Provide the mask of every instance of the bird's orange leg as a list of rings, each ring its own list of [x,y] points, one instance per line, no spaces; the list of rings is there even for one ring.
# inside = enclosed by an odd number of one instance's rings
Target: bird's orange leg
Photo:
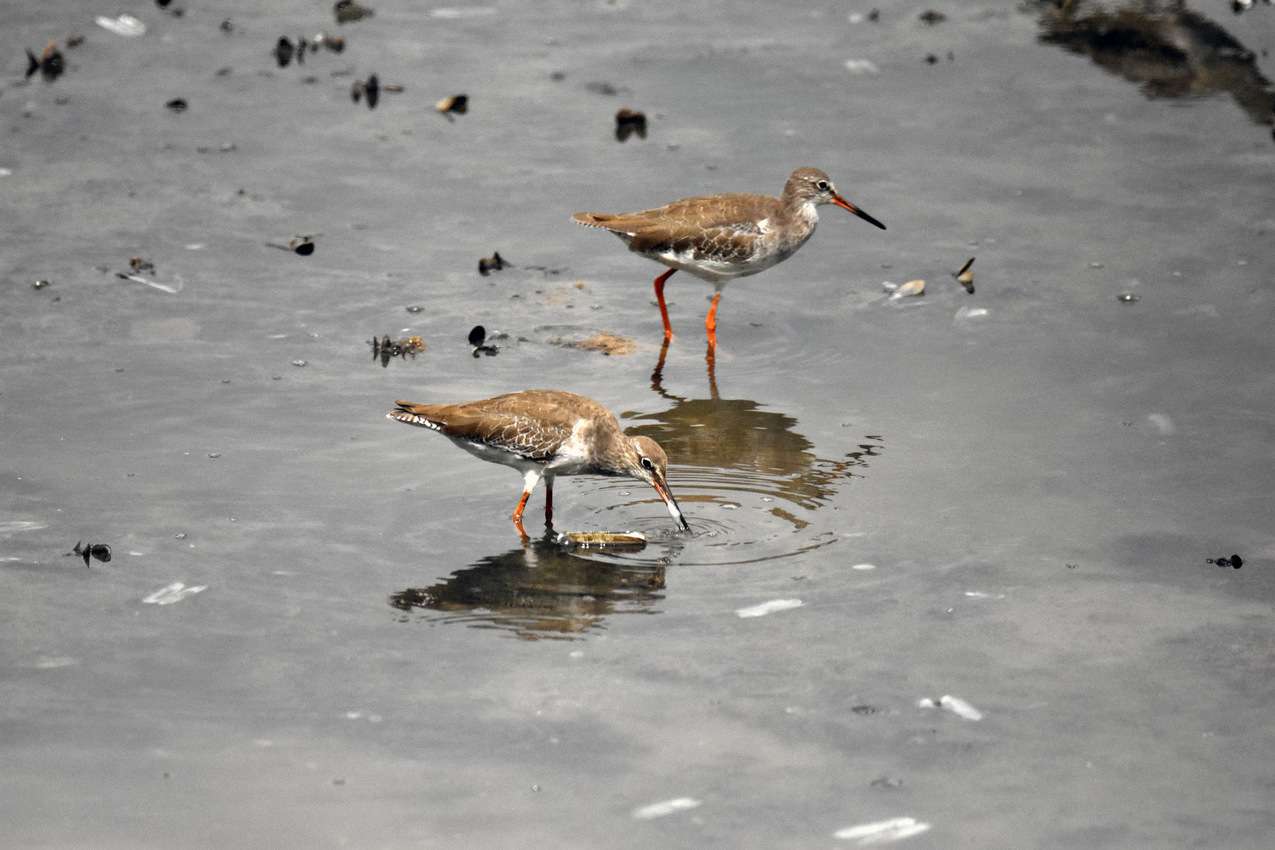
[[[665,301],[663,293],[665,283],[676,271],[676,269],[670,269],[654,279],[654,287],[663,323],[665,338],[666,341],[671,339],[673,335]]]
[[[721,295],[720,291],[714,293],[709,311],[706,316],[705,325],[708,341],[710,348],[715,348],[716,344],[716,315]]]
[[[530,487],[523,492],[520,500],[511,518],[520,536],[525,539],[529,537],[526,532],[522,522],[522,518],[525,507],[531,494]]]

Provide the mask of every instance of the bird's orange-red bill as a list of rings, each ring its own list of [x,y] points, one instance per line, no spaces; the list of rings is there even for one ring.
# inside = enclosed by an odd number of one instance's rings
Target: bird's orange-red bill
[[[883,230],[887,229],[885,225],[875,218],[846,200],[839,195],[833,195],[833,203],[843,208],[879,228]]]

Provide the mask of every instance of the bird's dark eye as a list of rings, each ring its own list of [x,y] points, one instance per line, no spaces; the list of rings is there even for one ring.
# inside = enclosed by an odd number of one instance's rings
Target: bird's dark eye
[[[640,463],[643,468],[654,473],[655,467],[653,463],[649,458],[645,457],[640,457]]]
[[[828,191],[831,187],[829,182],[825,180],[819,180],[816,184],[816,188],[820,191]]]

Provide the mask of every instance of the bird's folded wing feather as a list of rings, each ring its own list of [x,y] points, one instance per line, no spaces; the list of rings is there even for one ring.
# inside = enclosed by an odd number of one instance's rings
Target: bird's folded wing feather
[[[426,420],[425,427],[433,427],[452,438],[468,440],[510,452],[531,460],[548,460],[571,434],[574,421],[562,416],[538,415],[535,419],[500,408],[499,399],[489,399],[482,402],[453,405],[414,404],[409,402],[397,402],[399,411]]]

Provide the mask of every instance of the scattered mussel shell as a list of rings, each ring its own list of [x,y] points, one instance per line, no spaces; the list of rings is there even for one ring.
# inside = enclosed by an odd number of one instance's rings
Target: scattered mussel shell
[[[64,59],[55,42],[50,40],[38,58],[30,49],[26,50],[28,66],[24,77],[29,78],[39,71],[46,80],[52,81],[62,74],[65,69]]]
[[[342,24],[360,20],[374,15],[374,9],[364,6],[353,0],[338,0],[333,7],[337,23]]]
[[[32,288],[38,291],[48,287],[52,285],[50,280],[44,279],[37,279],[32,284]]]
[[[573,531],[562,533],[559,538],[560,542],[573,545],[580,548],[604,547],[609,548],[643,548],[646,544],[646,536],[639,532]]]
[[[273,54],[280,68],[286,67],[291,61],[295,53],[295,49],[291,41],[285,36],[281,36],[278,40],[274,49]]]
[[[1117,301],[1121,303],[1135,303],[1140,300],[1138,295],[1127,292],[1119,294],[1116,298]]]
[[[469,331],[468,341],[472,348],[472,356],[477,358],[481,355],[493,356],[499,352],[498,346],[485,344],[487,337],[487,331],[483,325],[477,325]]]
[[[154,274],[156,271],[155,263],[140,256],[134,256],[129,259],[129,266],[132,272],[137,273],[149,273]]]
[[[615,136],[618,142],[623,142],[632,135],[636,133],[639,138],[645,139],[647,131],[647,120],[644,113],[627,108],[620,108],[615,115]]]
[[[468,95],[464,94],[458,94],[446,97],[436,102],[435,107],[436,111],[450,118],[450,114],[466,114],[468,107]]]
[[[74,49],[82,45],[85,40],[85,36],[77,33],[68,36],[65,40],[65,46],[69,49]]]
[[[321,47],[325,48],[332,52],[341,53],[345,48],[345,39],[341,36],[332,36],[322,32],[319,32],[309,40],[310,49],[314,51]]]
[[[110,546],[106,544],[84,544],[78,540],[72,551],[64,554],[68,556],[82,557],[86,568],[90,567],[90,557],[104,563],[112,561],[112,554]]]
[[[1244,562],[1242,557],[1238,554],[1234,554],[1229,557],[1210,558],[1206,559],[1206,563],[1210,564],[1214,564],[1220,567],[1225,567],[1229,566],[1235,569],[1240,569]]]
[[[361,97],[365,97],[369,109],[374,109],[379,101],[379,95],[381,87],[377,75],[372,73],[366,81],[357,80],[352,84],[351,95],[353,102],[358,103]]]
[[[480,258],[478,262],[478,270],[481,276],[488,276],[491,271],[498,271],[503,269],[508,263],[500,256],[498,252],[494,252],[491,257]]]
[[[925,281],[921,279],[915,279],[896,286],[892,284],[884,285],[891,293],[890,300],[897,300],[906,297],[920,296],[924,295],[925,289]]]
[[[289,240],[287,244],[282,244],[270,242],[266,242],[265,245],[282,250],[289,251],[301,256],[309,256],[313,254],[315,249],[315,244],[311,235],[298,236]]]
[[[188,108],[188,102],[183,98],[174,98],[165,103],[165,107],[176,113],[180,113],[186,111]]]
[[[961,268],[959,271],[953,274],[954,279],[963,286],[967,293],[972,294],[975,292],[973,266],[975,258],[971,257]]]

